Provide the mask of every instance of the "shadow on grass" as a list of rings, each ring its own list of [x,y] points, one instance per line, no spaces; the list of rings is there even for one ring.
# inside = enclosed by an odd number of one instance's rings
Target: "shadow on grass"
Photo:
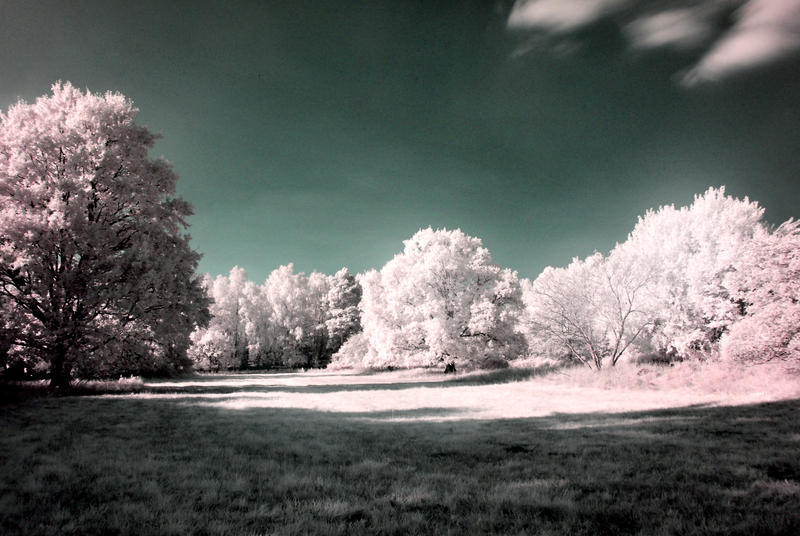
[[[171,399],[71,397],[56,399],[43,398],[0,408],[0,534],[287,534],[528,533],[557,534],[800,534],[800,463],[798,459],[800,412],[799,400],[737,407],[698,407],[617,414],[588,414],[488,421],[394,422],[383,412],[336,413],[280,408],[232,410],[204,407]],[[454,409],[424,408],[405,414],[420,417]]]
[[[307,377],[311,382],[321,376],[296,373],[291,375],[279,374],[219,375],[199,376],[204,381],[212,382],[239,381],[238,385],[187,385],[178,387],[148,382],[144,387],[142,392],[162,393],[188,393],[192,394],[254,392],[279,392],[320,394],[336,392],[386,390],[401,390],[419,388],[433,388],[490,385],[529,380],[534,377],[547,375],[557,369],[551,367],[537,368],[510,368],[491,371],[475,372],[454,376],[446,376],[440,373],[430,372],[429,379],[422,380],[418,379],[406,380],[399,378],[393,382],[354,383],[348,382],[349,375],[342,377],[342,382],[319,385],[288,385],[281,383],[268,383],[264,381],[273,377],[281,379],[288,377],[301,380]],[[359,377],[368,376],[381,377],[381,372],[354,375]],[[188,381],[195,383],[194,377]]]
[[[553,372],[555,368],[547,367],[533,368],[511,368],[492,371],[476,372],[451,377],[432,372],[427,380],[414,379],[405,381],[401,378],[393,382],[351,383],[346,379],[351,376],[374,376],[379,379],[382,372],[374,372],[343,375],[340,383],[300,385],[286,385],[283,380],[301,381],[305,379],[312,382],[320,378],[320,374],[307,374],[300,372],[232,373],[187,376],[179,379],[155,379],[142,382],[119,382],[111,381],[75,382],[69,391],[59,392],[52,390],[46,382],[0,382],[0,405],[40,397],[130,394],[185,394],[189,395],[208,394],[265,393],[275,392],[288,393],[322,394],[338,392],[386,390],[390,391],[410,389],[490,385],[522,381]]]
[[[475,385],[483,385],[507,383],[518,381],[524,381],[535,377],[544,376],[554,372],[560,367],[546,366],[532,368],[509,368],[468,374],[463,376],[459,376],[443,381],[444,386]]]

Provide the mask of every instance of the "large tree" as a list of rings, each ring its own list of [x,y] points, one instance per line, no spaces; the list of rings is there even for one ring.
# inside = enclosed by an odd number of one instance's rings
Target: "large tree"
[[[687,207],[663,206],[642,216],[626,241],[617,245],[606,258],[598,253],[582,261],[577,259],[565,268],[548,268],[532,283],[523,283],[529,342],[539,352],[567,356],[599,369],[606,361],[615,364],[629,348],[642,353],[656,352],[663,355],[684,357],[713,354],[722,335],[750,309],[756,309],[763,300],[757,290],[777,286],[769,277],[783,282],[793,280],[794,272],[779,267],[789,262],[795,230],[786,227],[774,236],[769,234],[761,220],[764,210],[749,199],[740,200],[726,195],[724,188],[710,188]],[[776,261],[774,243],[783,245],[784,254]],[[755,324],[751,322],[741,327],[742,335]]]
[[[176,175],[168,162],[147,157],[156,136],[135,122],[138,109],[120,93],[95,94],[81,91],[67,83],[55,83],[51,95],[40,97],[32,105],[21,100],[0,117],[0,296],[4,337],[10,341],[10,356],[34,356],[48,365],[53,386],[68,386],[72,371],[153,371],[184,366],[190,331],[207,320],[207,298],[194,271],[200,256],[190,248],[188,235],[184,233],[191,206],[175,195]]]
[[[374,367],[397,366],[404,367],[429,366],[452,361],[479,367],[517,357],[524,352],[524,341],[517,331],[517,318],[522,306],[520,289],[516,273],[493,264],[488,250],[482,246],[480,239],[469,236],[460,231],[436,230],[429,228],[420,231],[404,243],[406,248],[379,271],[371,270],[360,278],[363,289],[362,306],[362,323],[369,350],[363,364]]]
[[[746,305],[740,287],[747,284],[741,273],[743,263],[752,256],[754,238],[766,231],[762,220],[764,209],[746,197],[741,200],[725,194],[725,187],[708,189],[704,194],[695,196],[693,203],[687,207],[664,206],[641,217],[626,241],[615,248],[615,252],[649,260],[656,272],[651,280],[650,293],[656,300],[654,320],[657,324],[650,341],[655,348],[686,357],[696,353],[702,354],[714,351],[721,335],[744,314]]]

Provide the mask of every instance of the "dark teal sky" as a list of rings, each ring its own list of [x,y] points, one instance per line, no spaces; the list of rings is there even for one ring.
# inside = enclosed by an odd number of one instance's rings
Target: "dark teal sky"
[[[164,136],[151,155],[167,157],[180,175],[179,192],[196,207],[191,229],[194,247],[204,254],[200,269],[217,275],[238,263],[258,282],[279,265],[293,261],[298,271],[378,268],[403,248],[401,242],[423,226],[458,228],[482,238],[497,262],[534,278],[546,264],[564,265],[573,257],[607,250],[626,236],[645,209],[667,203],[687,204],[710,185],[727,185],[729,193],[759,200],[774,223],[800,213],[800,63],[794,49],[776,60],[748,66],[709,82],[682,84],[681,77],[700,62],[739,20],[732,10],[715,16],[712,31],[690,46],[636,48],[629,42],[631,23],[642,11],[634,4],[568,29],[508,24],[513,2],[291,1],[206,4],[199,2],[0,2],[0,107],[46,93],[58,78],[95,91],[118,90],[134,100],[141,111],[138,121]],[[657,2],[660,7],[703,2]]]

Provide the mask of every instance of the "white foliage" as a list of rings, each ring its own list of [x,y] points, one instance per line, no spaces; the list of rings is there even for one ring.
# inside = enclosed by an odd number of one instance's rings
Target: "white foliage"
[[[405,248],[379,271],[369,271],[359,278],[363,291],[361,304],[364,333],[368,341],[368,352],[363,365],[378,368],[392,366],[400,367],[431,366],[443,361],[452,361],[482,365],[491,360],[507,360],[521,355],[524,345],[516,331],[517,314],[521,306],[521,298],[516,273],[492,264],[488,250],[482,247],[480,239],[469,237],[460,231],[434,230],[429,228],[420,231],[404,243]]]
[[[724,188],[710,188],[687,207],[664,206],[641,217],[626,241],[616,246],[606,258],[598,253],[582,261],[577,259],[565,268],[548,268],[531,284],[523,283],[527,314],[529,343],[533,351],[573,358],[597,368],[607,359],[614,365],[625,351],[636,350],[638,346],[684,357],[714,351],[721,335],[742,318],[745,303],[756,301],[753,287],[771,288],[763,279],[780,270],[754,268],[767,266],[776,253],[772,244],[758,246],[760,238],[770,236],[761,220],[764,211],[757,203],[726,196]],[[749,320],[739,329],[742,334],[753,321]],[[795,243],[785,251],[797,251]]]
[[[330,287],[327,297],[327,315],[325,323],[330,340],[329,344],[337,349],[354,333],[361,330],[359,305],[361,298],[362,290],[355,276],[351,275],[345,267],[329,278]]]
[[[122,94],[82,92],[68,83],[52,85],[52,95],[40,97],[32,105],[21,101],[0,116],[0,295],[3,327],[21,353],[35,354],[49,363],[54,382],[66,383],[73,368],[87,374],[111,370],[115,364],[137,355],[138,363],[128,363],[128,370],[180,369],[193,327],[206,319],[206,304],[194,272],[199,256],[189,248],[189,237],[182,234],[192,207],[174,194],[177,177],[168,162],[147,158],[156,136],[134,122],[138,111]]]
[[[231,350],[233,343],[229,333],[225,331],[218,325],[213,324],[206,329],[199,329],[192,333],[191,337],[192,343],[190,350],[190,356],[193,360],[194,366],[197,370],[210,370],[217,371],[221,369],[229,369],[235,366]]]
[[[363,368],[368,351],[368,341],[363,331],[350,336],[332,357],[331,364],[329,368],[336,369]]]
[[[260,287],[247,280],[244,271],[235,266],[229,275],[207,280],[207,287],[214,301],[211,310],[213,317],[208,330],[199,330],[195,337],[192,355],[198,367],[208,362],[217,368],[324,366],[332,353],[336,351],[351,333],[358,330],[358,303],[360,291],[354,278],[344,268],[331,277],[315,271],[310,274],[295,273],[293,264],[277,267]],[[214,344],[208,344],[209,338],[214,339]],[[209,361],[209,355],[219,356]]]
[[[745,317],[734,324],[721,341],[721,352],[723,356],[733,360],[751,362],[761,362],[775,359],[788,360],[800,360],[800,221],[789,220],[772,232],[762,231],[756,235],[747,254],[740,257],[736,263],[736,270],[729,275],[729,285],[738,290],[740,302],[744,305],[747,313]]]
[[[723,336],[720,343],[720,353],[724,359],[748,363],[759,363],[775,360],[800,360],[800,304],[784,301],[775,301],[757,310],[754,314],[746,316],[733,325],[730,331]]]
[[[742,258],[746,258],[753,238],[765,228],[762,222],[763,208],[748,199],[740,200],[726,195],[723,187],[718,189],[711,188],[702,195],[696,196],[691,206],[677,209],[673,206],[663,206],[656,211],[648,211],[639,221],[625,243],[616,247],[648,260],[658,270],[651,289],[655,302],[657,329],[653,334],[653,341],[657,347],[683,355],[702,350],[711,350],[721,334],[742,315],[736,299],[739,292],[734,286],[732,276]]]
[[[526,308],[526,322],[531,350],[555,357],[559,356],[579,361],[599,370],[607,360],[614,366],[628,349],[653,323],[652,303],[648,288],[654,277],[653,264],[624,250],[616,250],[606,259],[599,252],[583,260],[575,259],[565,268],[546,268],[533,283],[523,280],[523,298]]]
[[[208,328],[199,328],[192,336],[193,345],[189,352],[194,361],[196,367],[201,369],[226,370],[238,368],[247,363],[247,337],[245,315],[246,305],[245,288],[247,284],[247,274],[242,268],[235,266],[226,277],[221,275],[213,279],[207,276],[204,280],[204,285],[213,302],[209,308],[212,318]]]

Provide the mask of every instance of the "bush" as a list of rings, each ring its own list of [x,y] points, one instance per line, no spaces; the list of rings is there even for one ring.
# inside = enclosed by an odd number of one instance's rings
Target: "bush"
[[[763,307],[752,315],[745,317],[733,325],[728,333],[723,336],[720,342],[720,353],[724,359],[748,363],[760,363],[776,360],[800,360],[800,304],[781,302],[775,302]]]
[[[339,349],[332,357],[330,363],[327,368],[334,370],[357,368],[362,368],[365,366],[364,361],[368,351],[368,340],[362,331],[349,337]]]

